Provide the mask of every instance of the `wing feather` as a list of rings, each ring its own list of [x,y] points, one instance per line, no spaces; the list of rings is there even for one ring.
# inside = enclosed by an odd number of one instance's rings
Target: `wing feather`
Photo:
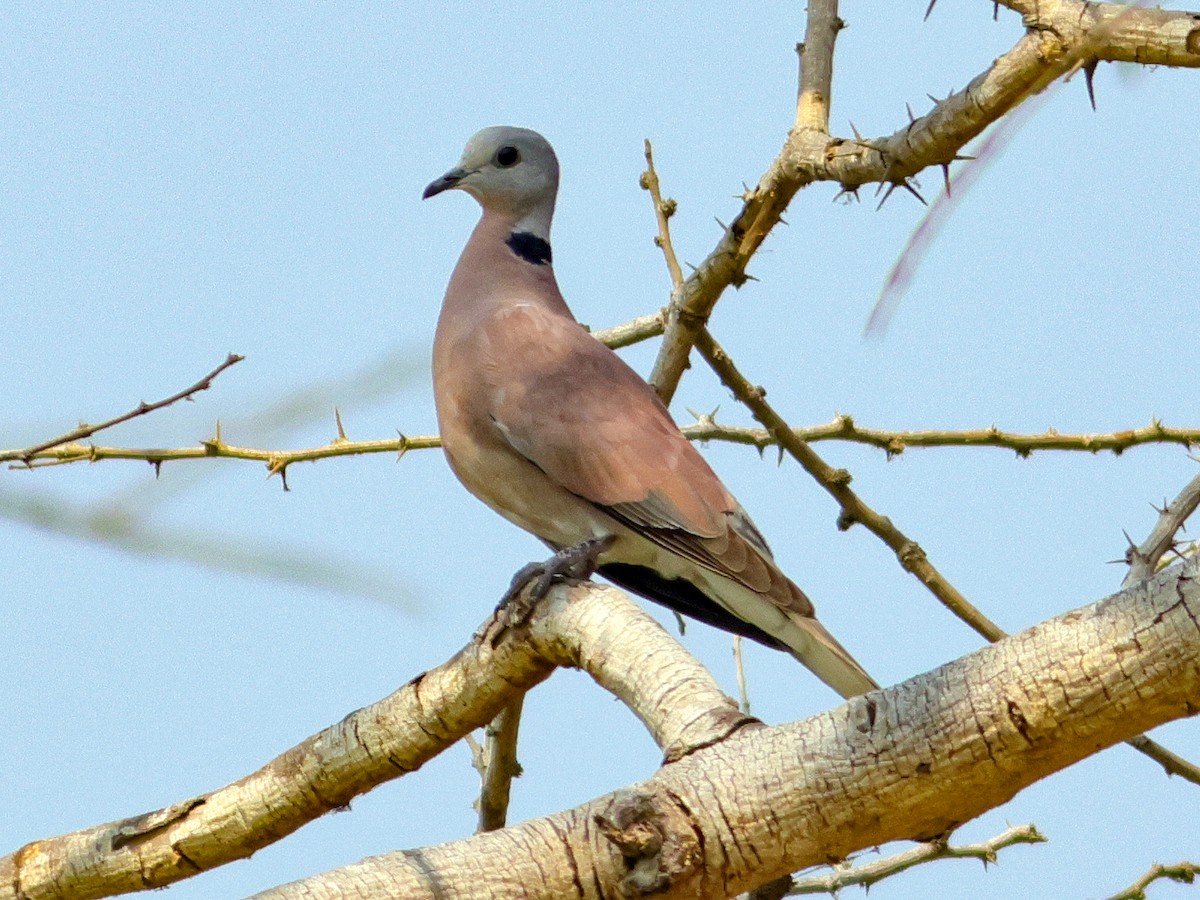
[[[510,446],[568,490],[590,502],[658,546],[743,585],[787,611],[811,617],[813,608],[805,595],[778,570],[759,531],[689,440],[684,437],[651,387],[623,361],[574,322],[530,305],[509,308],[493,328],[490,357],[498,366],[520,354],[522,366],[505,365],[509,376],[488,379],[499,386],[490,405],[493,422]]]

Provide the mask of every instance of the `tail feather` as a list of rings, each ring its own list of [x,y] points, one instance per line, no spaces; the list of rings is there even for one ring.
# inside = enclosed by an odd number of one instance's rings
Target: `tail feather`
[[[877,689],[878,685],[850,654],[816,618],[794,615],[788,618],[795,627],[778,636],[784,640],[793,656],[825,683],[846,699]]]

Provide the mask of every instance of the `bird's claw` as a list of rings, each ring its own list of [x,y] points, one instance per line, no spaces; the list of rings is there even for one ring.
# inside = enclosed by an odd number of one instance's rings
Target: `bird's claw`
[[[558,551],[550,558],[541,562],[532,562],[522,567],[513,577],[509,587],[498,604],[497,611],[508,610],[516,622],[524,621],[536,603],[545,597],[555,583],[587,580],[597,569],[600,555],[610,548],[615,540],[615,536],[610,535],[600,538],[592,538]]]

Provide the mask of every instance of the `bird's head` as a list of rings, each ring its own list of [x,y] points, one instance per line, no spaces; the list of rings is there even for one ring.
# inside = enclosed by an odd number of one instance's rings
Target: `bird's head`
[[[558,186],[558,162],[552,147],[540,134],[528,129],[506,126],[495,126],[483,129],[470,138],[457,165],[427,186],[423,193],[424,200],[450,189],[460,189],[474,197],[485,210],[511,217],[522,229],[547,240]]]

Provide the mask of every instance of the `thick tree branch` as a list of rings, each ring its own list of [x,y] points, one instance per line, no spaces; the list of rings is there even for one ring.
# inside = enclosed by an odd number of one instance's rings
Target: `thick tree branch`
[[[615,694],[643,720],[668,759],[678,759],[753,722],[717,687],[710,674],[655,622],[617,590],[590,584],[554,591],[521,628],[511,628],[494,615],[450,662],[419,676],[391,696],[354,713],[273,760],[258,771],[226,787],[155,812],[32,843],[0,861],[0,900],[34,900],[52,897],[95,898],[159,887],[246,856],[380,784],[411,772],[497,714],[559,666],[580,667]]]
[[[551,898],[654,891],[654,897],[724,898],[795,871],[895,839],[930,840],[1008,799],[1026,786],[1138,731],[1195,713],[1200,695],[1200,585],[1195,564],[1173,568],[1130,591],[1056,618],[891,689],[875,692],[800,723],[768,729],[747,729],[663,769],[646,781],[561,813],[450,844],[384,855],[263,893],[259,899],[358,897]]]

